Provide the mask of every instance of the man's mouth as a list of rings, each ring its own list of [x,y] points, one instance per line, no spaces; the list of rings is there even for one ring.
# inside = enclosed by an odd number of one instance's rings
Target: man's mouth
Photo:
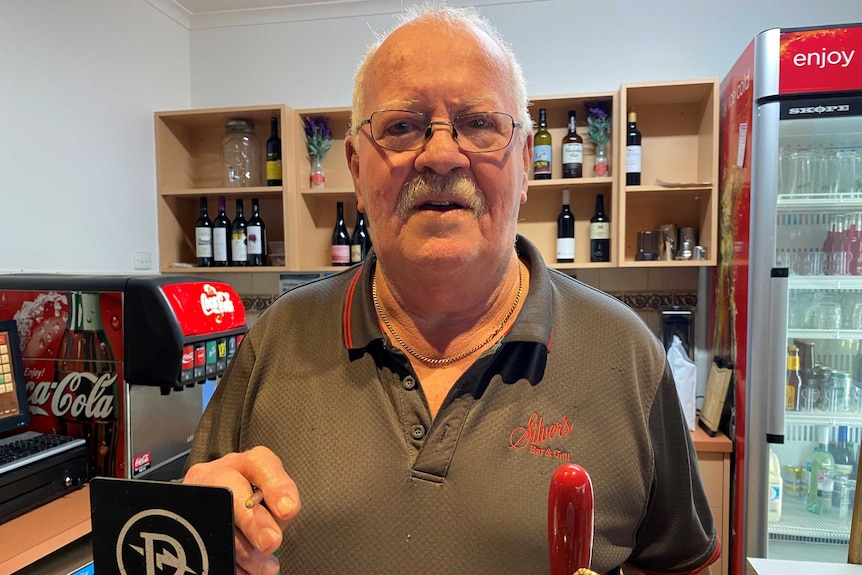
[[[455,202],[449,201],[428,201],[417,206],[416,209],[421,210],[446,211],[463,208],[464,206]]]

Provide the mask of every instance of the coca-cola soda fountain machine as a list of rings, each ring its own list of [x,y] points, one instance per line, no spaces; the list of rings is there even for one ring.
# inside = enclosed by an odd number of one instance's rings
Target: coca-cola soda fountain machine
[[[204,406],[246,331],[245,309],[237,293],[227,284],[193,276],[89,276],[42,274],[0,275],[0,318],[17,320],[31,417],[29,428],[35,431],[83,437],[89,442],[91,476],[168,480],[179,478]]]

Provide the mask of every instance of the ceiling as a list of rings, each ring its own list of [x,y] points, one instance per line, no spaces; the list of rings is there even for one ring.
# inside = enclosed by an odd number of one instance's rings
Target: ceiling
[[[188,29],[215,28],[337,18],[364,16],[375,14],[390,14],[399,12],[406,6],[421,3],[421,0],[144,0]],[[450,0],[446,3],[452,6],[478,6],[541,1],[543,0]]]

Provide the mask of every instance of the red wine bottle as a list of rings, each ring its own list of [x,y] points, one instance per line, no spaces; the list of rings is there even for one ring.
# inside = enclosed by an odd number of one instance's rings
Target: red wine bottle
[[[642,158],[641,134],[637,127],[637,117],[635,111],[630,111],[628,115],[626,142],[626,185],[641,185]]]
[[[251,202],[252,208],[252,215],[247,224],[247,241],[248,265],[253,266],[261,266],[265,265],[266,253],[266,230],[264,222],[260,216],[259,209],[259,202],[258,198],[252,198]]]
[[[281,140],[279,136],[278,125],[278,117],[271,117],[271,135],[266,144],[266,177],[268,186],[282,186],[282,169]]]
[[[359,211],[357,206],[356,224],[351,238],[350,253],[350,259],[351,263],[360,263],[364,260],[372,244],[371,239],[366,226],[365,219],[365,214]]]
[[[337,202],[337,215],[332,237],[331,250],[331,265],[336,266],[350,266],[350,239],[344,218],[343,202]]]
[[[236,199],[236,211],[235,218],[231,227],[231,265],[236,266],[243,266],[247,265],[248,254],[247,249],[247,223],[243,214],[243,199]]]
[[[556,260],[560,263],[567,263],[574,262],[575,252],[575,219],[570,208],[570,191],[566,189],[562,191],[563,201],[562,210],[559,215],[557,221]]]
[[[598,194],[596,197],[595,213],[590,220],[590,262],[606,262],[610,261],[610,221],[604,210],[603,194]]]
[[[213,221],[213,266],[228,266],[230,262],[230,237],[231,223],[229,219],[226,215],[225,196],[218,196],[218,212],[216,217]]]
[[[208,217],[207,208],[207,197],[200,197],[200,212],[199,217],[195,223],[195,245],[197,265],[201,267],[208,267],[213,265],[213,228],[212,223]]]

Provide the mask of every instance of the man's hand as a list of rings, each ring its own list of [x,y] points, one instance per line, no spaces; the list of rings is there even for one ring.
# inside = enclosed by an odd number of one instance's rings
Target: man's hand
[[[233,493],[234,502],[235,538],[237,575],[276,575],[279,568],[278,560],[271,554],[281,546],[283,529],[300,510],[300,500],[296,485],[285,471],[281,462],[272,451],[264,447],[256,447],[243,453],[231,453],[213,461],[192,465],[183,479],[183,483],[229,487]],[[252,496],[255,488],[263,492],[263,504],[246,505],[246,501]]]

